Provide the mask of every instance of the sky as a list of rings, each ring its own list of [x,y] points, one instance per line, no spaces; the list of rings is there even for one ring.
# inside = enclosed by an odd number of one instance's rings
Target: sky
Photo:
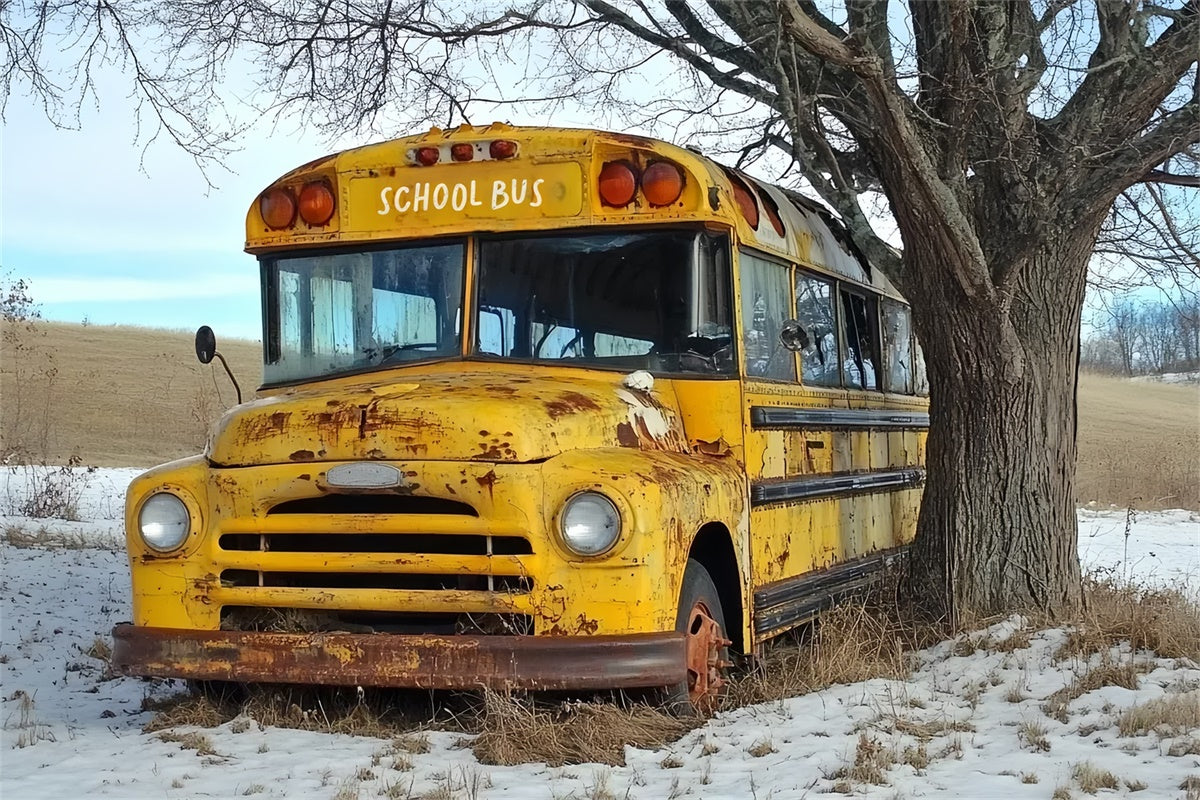
[[[244,253],[244,215],[259,191],[285,171],[329,151],[328,144],[301,131],[256,129],[241,142],[243,149],[229,157],[225,169],[210,170],[211,188],[196,165],[174,143],[161,139],[144,148],[136,141],[135,110],[119,80],[100,88],[100,104],[84,107],[77,130],[56,129],[40,109],[16,93],[10,97],[2,134],[2,177],[0,181],[0,271],[10,279],[25,278],[44,319],[187,329],[210,323],[220,336],[260,339],[261,330],[256,259]]]

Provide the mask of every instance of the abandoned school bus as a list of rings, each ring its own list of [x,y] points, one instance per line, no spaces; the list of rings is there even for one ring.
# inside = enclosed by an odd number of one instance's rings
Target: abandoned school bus
[[[265,384],[217,423],[203,455],[163,465],[133,481],[125,513],[133,587],[133,623],[116,627],[115,666],[125,674],[219,680],[400,687],[568,689],[658,687],[702,710],[714,707],[731,650],[749,653],[767,639],[807,621],[832,598],[861,585],[904,549],[916,528],[928,417],[922,361],[904,300],[856,254],[838,224],[813,203],[660,141],[597,131],[493,126],[443,130],[369,146],[314,161],[278,179],[253,202],[247,217],[247,250],[261,261]]]

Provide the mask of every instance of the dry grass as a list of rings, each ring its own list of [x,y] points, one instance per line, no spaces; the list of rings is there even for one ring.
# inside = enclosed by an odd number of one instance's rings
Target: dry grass
[[[624,745],[653,749],[678,738],[694,725],[642,704],[625,708],[609,703],[565,703],[552,708],[544,708],[535,703],[488,691],[484,693],[482,727],[472,746],[477,759],[484,764],[509,765],[531,762],[544,762],[551,766],[590,762],[624,766]]]
[[[1037,722],[1028,720],[1023,722],[1018,726],[1017,735],[1023,746],[1031,750],[1041,752],[1048,752],[1051,748],[1049,741],[1046,737],[1048,731],[1045,726]]]
[[[394,739],[394,748],[409,753],[427,752],[429,745],[421,730],[430,727],[463,731],[477,724],[474,711],[464,699],[456,703],[453,697],[446,697],[435,712],[426,693],[413,692],[371,691],[360,697],[353,688],[308,687],[259,685],[246,687],[217,684],[200,687],[196,692],[143,703],[143,709],[158,712],[143,730],[154,731],[184,726],[213,727],[226,723],[244,724],[248,719],[266,726]]]
[[[825,614],[819,622],[769,644],[757,670],[732,685],[728,700],[730,705],[739,706],[782,699],[820,690],[832,685],[853,683],[877,677],[900,679],[911,673],[907,652],[931,645],[949,634],[944,627],[922,621],[909,609],[898,602],[894,585],[884,584],[865,597],[851,599]]]
[[[887,785],[886,771],[898,761],[895,752],[877,740],[860,733],[853,762],[837,771],[833,777],[848,782],[851,787],[856,784]]]
[[[1138,676],[1149,669],[1147,665],[1130,662],[1116,663],[1103,663],[1079,676],[1069,685],[1055,692],[1048,697],[1042,707],[1045,714],[1064,723],[1068,720],[1068,706],[1071,701],[1091,691],[1110,685],[1114,685],[1129,689],[1136,689],[1138,685]]]
[[[1086,607],[1081,620],[1057,654],[1058,658],[1085,656],[1107,650],[1119,642],[1128,641],[1135,651],[1145,649],[1154,651],[1159,657],[1200,659],[1200,604],[1180,590],[1136,585],[1111,577],[1091,575],[1084,582]]]
[[[159,733],[158,737],[161,741],[179,743],[180,749],[193,750],[200,756],[211,755],[218,755],[207,735],[197,732],[189,732],[181,734],[169,731]]]
[[[1140,382],[1086,373],[1080,376],[1078,399],[1078,465],[1076,475],[1077,497],[1081,503],[1095,501],[1103,505],[1133,506],[1140,509],[1179,508],[1200,509],[1200,460],[1194,456],[1200,449],[1200,386]]]
[[[22,450],[44,463],[62,464],[74,453],[86,464],[101,466],[148,466],[201,451],[210,424],[234,402],[234,391],[219,364],[201,365],[195,359],[193,333],[122,326],[94,326],[38,321],[32,331],[5,323],[1,332],[17,335],[0,337],[0,451]],[[254,391],[261,379],[261,347],[258,343],[223,338],[218,344],[241,383],[244,395]]]
[[[1135,736],[1155,732],[1163,736],[1177,736],[1200,728],[1200,690],[1166,695],[1128,709],[1122,713],[1118,720],[1118,730],[1122,736]]]
[[[1081,790],[1088,794],[1094,794],[1101,789],[1117,789],[1121,786],[1118,778],[1109,771],[1099,768],[1088,762],[1084,762],[1075,765],[1072,773],[1073,777],[1078,784]]]

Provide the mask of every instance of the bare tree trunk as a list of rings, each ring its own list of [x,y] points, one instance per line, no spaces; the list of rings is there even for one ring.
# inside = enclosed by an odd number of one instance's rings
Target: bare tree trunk
[[[911,567],[914,596],[933,600],[932,612],[960,623],[1024,607],[1059,616],[1071,613],[1081,602],[1075,505],[1076,401],[1080,314],[1090,240],[1071,230],[1026,265],[1005,309],[978,298],[944,296],[948,282],[929,282],[909,289],[931,381],[931,430],[926,453],[928,474]],[[931,254],[906,253],[906,257],[935,257]]]

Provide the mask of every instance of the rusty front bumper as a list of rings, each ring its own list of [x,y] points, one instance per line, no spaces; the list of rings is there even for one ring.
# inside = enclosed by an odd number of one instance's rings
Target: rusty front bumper
[[[578,690],[664,686],[684,682],[686,675],[684,635],[672,632],[621,636],[567,637],[513,636],[450,636],[330,633],[270,633],[231,631],[205,631],[146,627],[124,624],[114,627],[113,667],[117,674],[258,683],[283,683],[448,689],[491,689]]]

